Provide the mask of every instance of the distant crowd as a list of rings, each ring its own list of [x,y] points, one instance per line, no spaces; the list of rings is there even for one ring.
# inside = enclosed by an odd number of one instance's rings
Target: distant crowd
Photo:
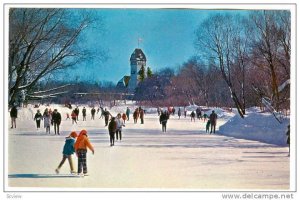
[[[69,161],[71,173],[76,174],[87,175],[87,166],[86,159],[87,149],[90,149],[94,155],[94,149],[88,138],[88,134],[87,130],[81,130],[79,134],[78,134],[73,130],[67,138],[66,136],[65,144],[63,148],[63,156],[61,161],[55,171],[59,173],[62,166],[67,159]],[[97,111],[93,106],[90,111],[91,115],[91,120],[95,120],[96,114],[99,114],[99,119],[104,119],[105,124],[108,128],[110,146],[115,146],[115,140],[122,140],[122,127],[125,127],[125,123],[130,120],[131,109],[128,106],[124,113],[119,113],[114,117],[107,109],[100,106]],[[60,127],[62,120],[61,113],[56,109],[46,108],[42,113],[38,108],[33,118],[36,123],[36,128],[41,129],[41,121],[43,121],[46,134],[50,134],[50,127],[53,126],[55,135],[60,135]],[[215,133],[217,115],[213,110],[209,116],[205,113],[204,113],[200,107],[190,113],[191,122],[195,122],[195,119],[203,120],[206,124],[206,132],[209,132],[210,127],[210,133]],[[159,117],[159,122],[162,126],[162,132],[167,132],[167,123],[171,115],[175,115],[176,110],[173,106],[166,109],[157,108],[157,112]],[[87,110],[84,106],[81,111],[78,106],[74,109],[68,106],[72,110],[70,114],[66,112],[66,120],[71,120],[73,124],[78,124],[80,113],[82,114],[82,121],[87,121]],[[138,107],[133,110],[132,116],[134,124],[137,124],[140,119],[140,124],[144,124],[145,111],[142,107]],[[11,128],[16,128],[16,120],[18,116],[18,110],[16,106],[13,106],[10,111],[11,123]],[[72,158],[72,153],[76,153],[78,160],[78,166],[77,173],[74,169]],[[182,114],[186,119],[187,115],[187,111],[185,107],[183,109],[179,108],[177,111],[178,119],[180,119]]]

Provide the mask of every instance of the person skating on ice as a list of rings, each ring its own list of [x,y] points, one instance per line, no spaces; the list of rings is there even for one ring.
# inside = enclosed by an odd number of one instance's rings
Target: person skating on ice
[[[112,116],[109,111],[105,108],[105,109],[103,113],[105,121],[105,126],[107,126],[108,125],[109,117],[113,117]]]
[[[87,108],[83,107],[82,112],[83,117],[83,121],[86,121],[86,109]]]
[[[34,119],[36,121],[37,131],[40,127],[40,125],[42,118],[43,120],[43,117],[39,110],[37,110],[37,114],[36,112]]]
[[[77,134],[74,130],[73,133],[72,131],[68,137],[66,137],[65,142],[63,149],[63,157],[59,165],[56,169],[55,172],[58,174],[60,172],[60,168],[63,166],[64,162],[68,159],[69,164],[70,166],[70,170],[71,174],[77,173],[76,172],[74,169],[72,158],[72,155],[75,151],[74,147],[76,136],[77,138]]]
[[[122,139],[122,127],[125,126],[124,123],[123,119],[121,119],[121,115],[120,112],[117,116],[116,123],[117,128],[116,131],[116,140],[120,139],[121,142]]]
[[[117,127],[117,124],[115,120],[115,117],[112,117],[110,122],[109,123],[108,128],[110,140],[110,146],[114,146],[115,135]]]
[[[89,140],[87,131],[86,130],[82,130],[79,135],[74,145],[75,150],[78,160],[78,168],[77,172],[79,176],[83,171],[83,175],[88,175],[87,164],[87,149],[90,149],[94,155],[94,151],[95,152],[93,147]]]
[[[44,128],[46,128],[46,135],[47,133],[50,134],[50,129],[51,119],[51,115],[49,113],[48,109],[46,109],[43,114],[44,124]]]
[[[159,120],[161,125],[162,125],[162,132],[166,132],[166,125],[169,118],[169,115],[167,111],[164,111],[160,116]]]
[[[211,132],[215,133],[217,119],[217,115],[214,110],[213,110],[211,114],[210,115],[209,119],[211,124],[211,129],[210,133],[213,133]]]
[[[59,127],[61,123],[61,114],[56,110],[58,109],[54,109],[53,113],[52,114],[52,119],[51,124],[55,125],[54,126],[54,130],[56,136],[56,134],[60,135],[59,131]]]
[[[11,128],[16,128],[16,119],[18,115],[18,111],[16,106],[15,105],[11,108],[10,112],[11,122]]]
[[[75,110],[73,110],[71,114],[72,122],[73,125],[75,121],[76,125],[77,124],[77,120],[76,122],[77,118],[77,113],[76,115]]]

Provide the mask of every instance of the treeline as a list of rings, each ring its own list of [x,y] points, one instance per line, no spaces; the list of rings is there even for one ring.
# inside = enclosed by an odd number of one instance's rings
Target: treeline
[[[261,102],[262,98],[277,110],[289,109],[290,105],[290,93],[289,84],[282,88],[282,84],[289,81],[290,77],[291,30],[291,20],[289,11],[250,11],[247,15],[219,14],[210,16],[201,23],[195,33],[195,46],[197,50],[197,56],[184,63],[176,73],[165,74],[161,72],[153,75],[153,77],[142,82],[137,89],[135,99],[146,103],[156,105],[183,105],[194,104],[212,106],[225,106],[236,107],[241,117],[245,115],[245,108],[253,106],[261,106]]]
[[[81,104],[90,103],[91,105],[98,104],[105,101],[113,101],[119,98],[113,95],[118,93],[115,84],[112,82],[107,81],[101,82],[74,81],[42,81],[33,88],[35,92],[30,94],[27,94],[26,98],[25,103],[34,102],[37,104],[41,103],[42,104],[56,103],[61,104]]]

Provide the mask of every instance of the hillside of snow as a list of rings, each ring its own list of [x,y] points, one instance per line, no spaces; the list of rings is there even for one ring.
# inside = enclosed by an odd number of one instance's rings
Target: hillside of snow
[[[289,118],[285,118],[282,123],[278,122],[271,113],[263,113],[256,109],[253,108],[246,111],[247,114],[243,120],[238,114],[228,120],[228,122],[223,125],[219,127],[219,134],[244,139],[259,141],[266,143],[273,144],[281,146],[287,146],[286,141],[287,135],[286,137],[287,127],[290,122]]]

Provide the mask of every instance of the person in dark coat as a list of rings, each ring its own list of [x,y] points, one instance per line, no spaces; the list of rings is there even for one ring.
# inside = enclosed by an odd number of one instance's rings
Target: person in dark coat
[[[14,128],[12,127],[16,128],[16,119],[18,114],[18,110],[17,110],[16,106],[13,106],[11,109],[10,113],[11,121],[11,128]]]
[[[127,121],[129,121],[130,111],[129,107],[127,107],[126,111]]]
[[[59,127],[61,123],[61,114],[56,110],[58,109],[54,109],[53,113],[52,114],[52,119],[51,124],[55,125],[54,126],[54,131],[56,136],[56,132],[59,136],[60,135],[59,131]]]
[[[194,111],[193,110],[190,116],[191,116],[191,122],[193,119],[195,123],[195,115],[196,115]]]
[[[139,110],[139,115],[141,120],[141,124],[144,124],[144,111],[145,110],[141,109],[141,106]]]
[[[71,114],[72,122],[73,125],[75,121],[76,125],[77,123],[76,118],[77,120],[77,113],[76,115],[75,110],[73,110]]]
[[[84,106],[82,112],[83,117],[83,121],[86,121],[86,108]]]
[[[175,115],[175,111],[176,111],[174,106],[172,109],[172,114]]]
[[[36,121],[37,129],[41,128],[40,127],[41,119],[42,121],[43,117],[39,110],[37,110],[37,114],[36,112],[34,119]]]
[[[211,124],[211,129],[210,133],[212,133],[212,130],[214,134],[215,132],[217,117],[217,115],[214,110],[213,110],[211,114],[210,115],[209,119]]]
[[[139,116],[139,113],[138,108],[134,111],[133,116],[135,125],[136,124]]]
[[[115,135],[117,128],[117,124],[115,120],[115,117],[112,117],[110,122],[108,126],[109,135],[110,139],[110,146],[114,146]]]
[[[79,110],[78,105],[74,110],[74,111],[76,115],[76,120],[79,121],[78,118],[79,114]]]
[[[169,118],[169,115],[167,111],[164,111],[160,116],[159,121],[160,119],[160,124],[162,124],[162,132],[166,132],[166,125]]]
[[[206,124],[206,133],[210,132],[209,131],[210,125],[210,120],[208,120]]]
[[[105,121],[105,126],[109,125],[108,124],[109,118],[111,116],[112,117],[111,113],[105,108],[105,109],[103,113]]]
[[[181,109],[179,107],[178,112],[178,116],[180,120],[181,114]]]
[[[93,107],[91,110],[91,119],[94,120],[95,114],[96,113],[96,109]]]

